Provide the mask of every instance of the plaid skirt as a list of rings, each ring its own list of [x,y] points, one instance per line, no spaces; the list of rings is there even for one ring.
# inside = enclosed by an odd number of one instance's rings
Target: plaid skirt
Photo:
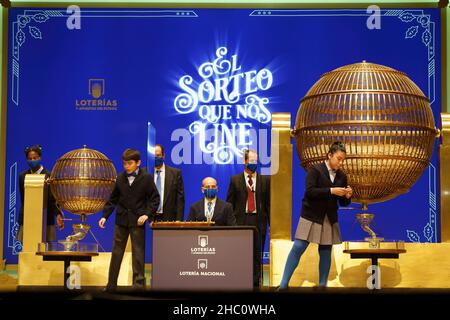
[[[322,245],[331,245],[338,244],[342,243],[341,235],[338,223],[331,224],[326,214],[322,225],[300,217],[300,219],[296,231],[295,235],[295,239],[304,240]]]

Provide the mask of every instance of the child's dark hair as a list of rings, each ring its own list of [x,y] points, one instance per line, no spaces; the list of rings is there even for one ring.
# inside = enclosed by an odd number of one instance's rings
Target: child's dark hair
[[[127,161],[133,160],[137,162],[141,160],[140,152],[136,150],[128,148],[128,149],[125,150],[122,155],[122,160]]]
[[[28,147],[27,147],[24,149],[25,157],[28,158],[28,154],[31,152],[36,152],[39,156],[40,158],[42,155],[42,147],[39,145],[33,145]]]
[[[336,141],[332,143],[329,149],[328,154],[332,154],[331,155],[339,151],[346,153],[345,144],[339,141]]]
[[[164,156],[165,154],[164,147],[160,144],[155,144],[155,148],[158,147],[160,147],[162,155]]]

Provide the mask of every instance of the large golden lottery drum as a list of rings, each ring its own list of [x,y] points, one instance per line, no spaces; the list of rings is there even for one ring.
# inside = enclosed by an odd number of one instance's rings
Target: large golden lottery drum
[[[404,73],[388,67],[364,62],[341,67],[325,74],[315,83],[302,100],[297,114],[294,132],[298,154],[302,166],[306,169],[325,160],[329,146],[338,139],[346,144],[347,155],[343,168],[353,189],[353,200],[362,203],[365,209],[369,203],[382,202],[407,192],[418,179],[429,164],[438,130],[434,127],[434,119],[429,100],[412,80]]]
[[[107,201],[113,189],[117,175],[115,168],[111,161],[103,154],[95,150],[89,149],[85,147],[68,152],[58,159],[52,171],[49,181],[52,192],[58,204],[64,209],[74,214],[83,216],[99,212],[103,207]]]

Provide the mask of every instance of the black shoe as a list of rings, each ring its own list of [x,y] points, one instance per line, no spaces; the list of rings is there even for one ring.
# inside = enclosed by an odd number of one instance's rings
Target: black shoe
[[[145,291],[146,288],[145,285],[139,284],[133,284],[132,286],[132,290],[137,292],[141,292]]]
[[[115,293],[117,291],[117,287],[113,286],[106,286],[103,290],[102,288],[102,292],[105,293]]]

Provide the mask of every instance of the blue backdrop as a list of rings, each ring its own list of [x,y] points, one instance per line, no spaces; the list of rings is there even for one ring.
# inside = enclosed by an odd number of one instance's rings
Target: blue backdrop
[[[50,170],[61,155],[84,144],[103,153],[113,161],[118,172],[122,171],[121,154],[126,147],[138,148],[145,156],[147,152],[148,121],[155,127],[157,141],[166,147],[166,163],[182,169],[186,192],[186,217],[190,204],[201,198],[201,178],[211,175],[217,178],[219,185],[219,197],[225,198],[230,176],[243,171],[240,154],[244,147],[259,148],[262,171],[271,166],[267,146],[270,134],[270,112],[291,112],[294,121],[300,100],[323,73],[344,65],[364,60],[385,65],[406,72],[430,99],[436,121],[440,111],[440,18],[438,9],[381,10],[381,29],[371,30],[365,25],[369,15],[365,10],[260,10],[246,9],[140,10],[96,9],[82,10],[80,29],[67,28],[68,14],[65,9],[49,9],[15,8],[9,10],[8,87],[5,221],[4,244],[7,263],[16,263],[21,244],[14,240],[20,203],[17,182],[19,172],[27,168],[22,149],[26,146],[38,143],[43,145],[43,163]],[[386,238],[418,242],[439,242],[439,165],[436,147],[431,165],[408,193],[388,202],[372,205],[370,209],[376,214],[375,230]],[[294,155],[293,184],[293,230],[297,224],[304,187],[305,173]],[[340,222],[344,240],[360,239],[365,236],[355,221],[355,211],[341,210]],[[107,230],[99,230],[97,224],[100,214],[88,216],[87,221],[104,248],[111,251],[113,220],[108,221]],[[151,232],[148,232],[146,260],[151,261]],[[72,230],[68,221],[65,230],[56,234],[62,239]],[[66,217],[76,218],[67,212]],[[94,241],[90,236],[85,241]]]

